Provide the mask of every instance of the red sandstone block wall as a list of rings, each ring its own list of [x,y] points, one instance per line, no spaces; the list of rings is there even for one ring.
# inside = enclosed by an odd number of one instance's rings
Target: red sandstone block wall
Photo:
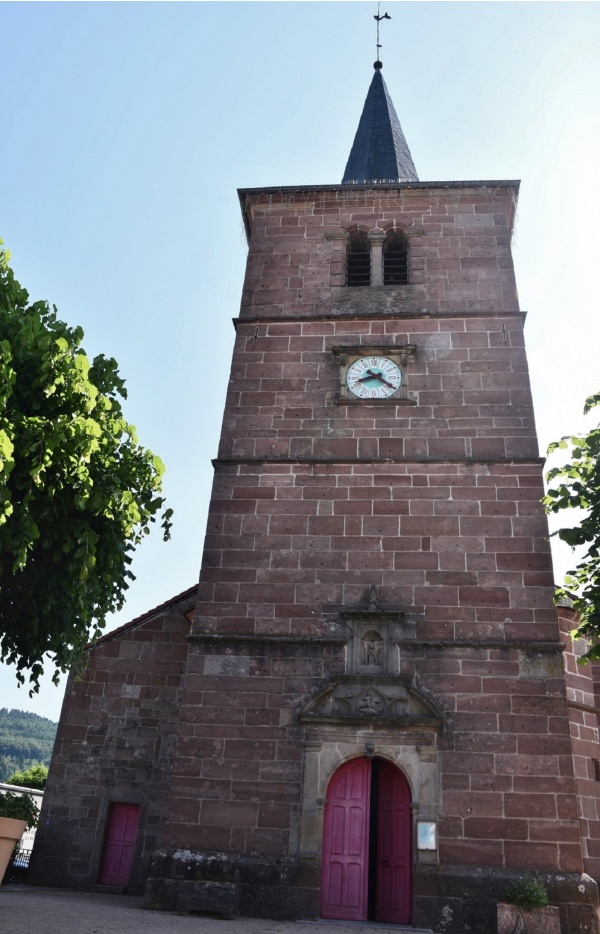
[[[290,837],[294,835],[299,814],[303,749],[303,732],[296,713],[306,698],[344,668],[339,648],[303,643],[272,646],[239,638],[225,644],[208,642],[191,643],[182,708],[178,754],[173,771],[169,819],[165,839],[165,845],[281,857],[289,855]]]
[[[461,638],[554,639],[558,638],[546,521],[539,499],[542,493],[539,465],[535,463],[387,463],[225,464],[217,469],[209,517],[194,631],[233,633],[323,634],[322,607],[363,601],[370,583],[378,584],[383,602],[402,605],[423,616],[419,631],[422,638]]]
[[[577,618],[573,611],[564,606],[559,606],[559,619],[561,637],[567,646],[564,656],[572,749],[578,800],[578,815],[581,825],[585,871],[595,878],[600,877],[600,763],[598,719],[600,709],[597,705],[598,675],[598,664],[578,665],[578,660],[586,649],[585,640],[572,640],[570,633],[577,625]]]
[[[336,606],[366,602],[370,583],[378,583],[380,601],[404,606],[417,620],[416,643],[400,646],[401,669],[436,697],[447,713],[446,730],[440,739],[443,819],[440,826],[440,855],[444,865],[487,865],[569,871],[582,868],[575,791],[546,526],[539,501],[542,490],[538,463],[255,464],[245,463],[217,468],[194,626],[195,636],[208,635],[210,651],[231,659],[232,670],[216,673],[206,663],[204,641],[194,645],[187,677],[167,841],[192,847],[252,852],[258,838],[265,852],[282,856],[294,835],[300,800],[302,736],[297,714],[303,703],[344,666],[338,650],[325,651],[307,640],[299,669],[297,658],[272,660],[268,646],[260,653],[242,637],[318,638],[328,636],[326,620]],[[272,812],[259,808],[264,799],[279,804]],[[247,666],[236,673],[235,665],[247,655]]]
[[[560,651],[537,652],[513,647],[487,648],[473,641],[471,645],[403,648],[403,671],[418,678],[420,684],[442,698],[447,714],[446,728],[441,738],[442,818],[440,825],[440,858],[443,864],[554,869],[565,872],[581,870],[581,853]]]
[[[336,291],[344,285],[345,243],[333,236],[358,225],[367,230],[377,226],[386,229],[394,225],[407,229],[410,236],[410,285],[398,290],[399,297],[433,311],[442,307],[516,310],[518,304],[510,246],[510,229],[514,208],[514,191],[509,188],[468,188],[460,189],[401,189],[370,191],[288,192],[246,196],[246,210],[251,227],[250,254],[242,298],[242,316],[323,313],[336,299]]]
[[[258,327],[239,323],[219,452],[221,457],[271,456],[394,457],[460,456],[465,457],[516,456],[536,457],[538,452],[524,345],[521,316],[489,317],[397,319],[264,322]],[[340,363],[333,349],[344,346],[393,348],[414,344],[415,354],[408,358],[405,376],[408,398],[375,404],[351,403],[339,399]]]
[[[141,808],[131,886],[133,890],[144,883],[152,853],[162,842],[165,812],[176,735],[179,695],[187,650],[188,620],[184,614],[193,604],[193,593],[185,601],[104,639],[89,651],[87,668],[80,680],[69,678],[57,734],[30,871],[30,879],[33,883],[78,887],[97,883],[104,835],[111,802],[139,804]]]
[[[166,842],[177,846],[281,856],[294,852],[300,803],[303,728],[297,714],[306,700],[344,669],[344,647],[328,644],[328,624],[343,605],[366,603],[373,583],[383,604],[402,605],[415,623],[416,635],[400,644],[400,669],[434,697],[447,714],[444,732],[436,738],[440,754],[442,806],[440,854],[443,865],[479,865],[574,871],[582,868],[575,789],[546,520],[539,501],[543,491],[510,249],[511,188],[250,194],[246,205],[252,228],[249,260],[210,511],[183,703]],[[410,236],[410,285],[396,289],[343,288],[344,227],[385,227],[395,222],[406,226]],[[407,399],[377,405],[340,403],[337,347],[404,346],[416,347],[406,366]]]

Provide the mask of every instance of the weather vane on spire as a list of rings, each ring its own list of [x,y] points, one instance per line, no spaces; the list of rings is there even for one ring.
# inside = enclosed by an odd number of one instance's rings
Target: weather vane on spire
[[[382,64],[379,55],[379,51],[382,47],[379,41],[380,36],[379,32],[380,22],[385,19],[391,20],[391,17],[387,12],[380,16],[380,4],[378,1],[378,14],[373,16],[377,23],[377,33],[376,56],[376,61],[373,66],[377,69],[382,69]]]

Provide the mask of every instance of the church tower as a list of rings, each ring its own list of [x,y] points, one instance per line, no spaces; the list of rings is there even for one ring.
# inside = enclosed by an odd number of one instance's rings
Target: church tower
[[[495,905],[512,879],[535,872],[548,882],[553,902],[561,904],[563,931],[592,931],[595,888],[581,877],[588,851],[579,818],[561,640],[557,622],[539,457],[510,243],[519,185],[516,181],[420,182],[378,62],[341,184],[240,190],[249,251],[209,517],[197,602],[191,630],[163,847],[155,854],[146,890],[147,906],[279,918],[323,918],[419,925],[446,932],[495,931]]]

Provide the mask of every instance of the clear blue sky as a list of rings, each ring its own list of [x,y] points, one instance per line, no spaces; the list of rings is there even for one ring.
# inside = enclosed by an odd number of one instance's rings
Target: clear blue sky
[[[0,133],[0,235],[12,253],[12,268],[33,299],[46,298],[57,305],[60,317],[85,329],[85,350],[115,356],[129,388],[126,416],[137,426],[141,441],[167,463],[166,495],[176,514],[173,541],[165,546],[157,532],[137,552],[129,601],[116,627],[197,581],[207,508],[233,340],[232,317],[238,315],[245,251],[236,187],[339,183],[372,75],[375,2],[0,3],[2,126]],[[514,255],[522,305],[529,313],[526,331],[541,446],[582,426],[583,398],[600,387],[597,273],[600,250],[600,5],[586,2],[390,3],[381,5],[393,18],[382,27],[384,75],[422,180],[522,179]],[[21,707],[57,719],[63,691],[47,685],[34,701],[15,687],[12,669],[0,669],[0,706]],[[559,555],[558,570],[563,572],[569,559]]]

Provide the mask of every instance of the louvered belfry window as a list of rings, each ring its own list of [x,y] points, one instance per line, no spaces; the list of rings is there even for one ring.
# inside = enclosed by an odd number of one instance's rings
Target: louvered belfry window
[[[404,235],[398,232],[390,231],[383,246],[383,261],[384,285],[403,285],[408,283],[408,250],[407,241]]]
[[[347,286],[369,286],[371,277],[370,260],[370,250],[366,232],[354,231],[350,235],[347,249],[346,260],[346,282]]]

